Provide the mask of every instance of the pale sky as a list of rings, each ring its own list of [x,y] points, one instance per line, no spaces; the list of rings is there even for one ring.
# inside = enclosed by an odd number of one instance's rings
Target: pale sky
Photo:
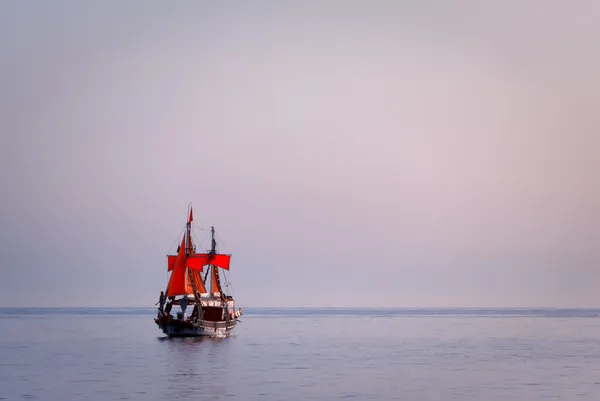
[[[196,231],[214,225],[221,239],[220,250],[233,254],[230,277],[239,306],[383,306],[387,307],[522,306],[600,307],[600,1],[233,1],[229,2],[83,1],[26,2],[13,0],[0,5],[0,270],[0,305],[99,306],[152,306],[167,282],[166,254],[180,237],[189,203],[193,203]]]

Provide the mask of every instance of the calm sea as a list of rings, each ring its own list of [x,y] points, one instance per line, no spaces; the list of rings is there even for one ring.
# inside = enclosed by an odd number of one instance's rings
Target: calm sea
[[[600,310],[498,309],[247,309],[231,338],[219,340],[165,339],[153,322],[154,309],[71,309],[3,308],[0,312],[0,399],[73,400],[270,400],[463,400],[600,400]]]

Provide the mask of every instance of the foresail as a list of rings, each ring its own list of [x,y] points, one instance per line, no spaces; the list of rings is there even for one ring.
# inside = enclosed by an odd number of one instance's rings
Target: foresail
[[[189,281],[187,279],[187,275],[185,247],[185,237],[182,241],[178,254],[173,264],[173,268],[167,289],[167,296],[169,297],[178,295],[193,294],[193,291]]]

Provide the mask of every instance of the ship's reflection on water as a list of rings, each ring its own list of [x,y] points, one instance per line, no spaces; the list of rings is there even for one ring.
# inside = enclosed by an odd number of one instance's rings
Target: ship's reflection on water
[[[189,337],[172,337],[165,336],[161,337],[157,337],[157,340],[161,342],[171,342],[187,344],[206,342],[219,342],[228,339],[221,337],[209,337],[205,336]]]
[[[213,399],[219,399],[234,396],[233,389],[229,372],[231,341],[235,340],[233,336],[228,338],[210,337],[158,337],[157,340],[166,347],[163,360],[165,369],[165,384],[163,391],[164,399],[188,399],[194,394],[201,396],[209,396]]]

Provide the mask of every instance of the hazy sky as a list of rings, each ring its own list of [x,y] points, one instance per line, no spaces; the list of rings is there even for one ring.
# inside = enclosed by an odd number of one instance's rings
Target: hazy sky
[[[0,305],[45,305],[152,306],[167,282],[166,254],[180,237],[189,203],[193,204],[197,232],[214,224],[221,239],[221,251],[233,253],[230,277],[239,306],[600,306],[600,2],[594,1],[236,1],[229,2],[13,1],[0,5],[0,270]]]

